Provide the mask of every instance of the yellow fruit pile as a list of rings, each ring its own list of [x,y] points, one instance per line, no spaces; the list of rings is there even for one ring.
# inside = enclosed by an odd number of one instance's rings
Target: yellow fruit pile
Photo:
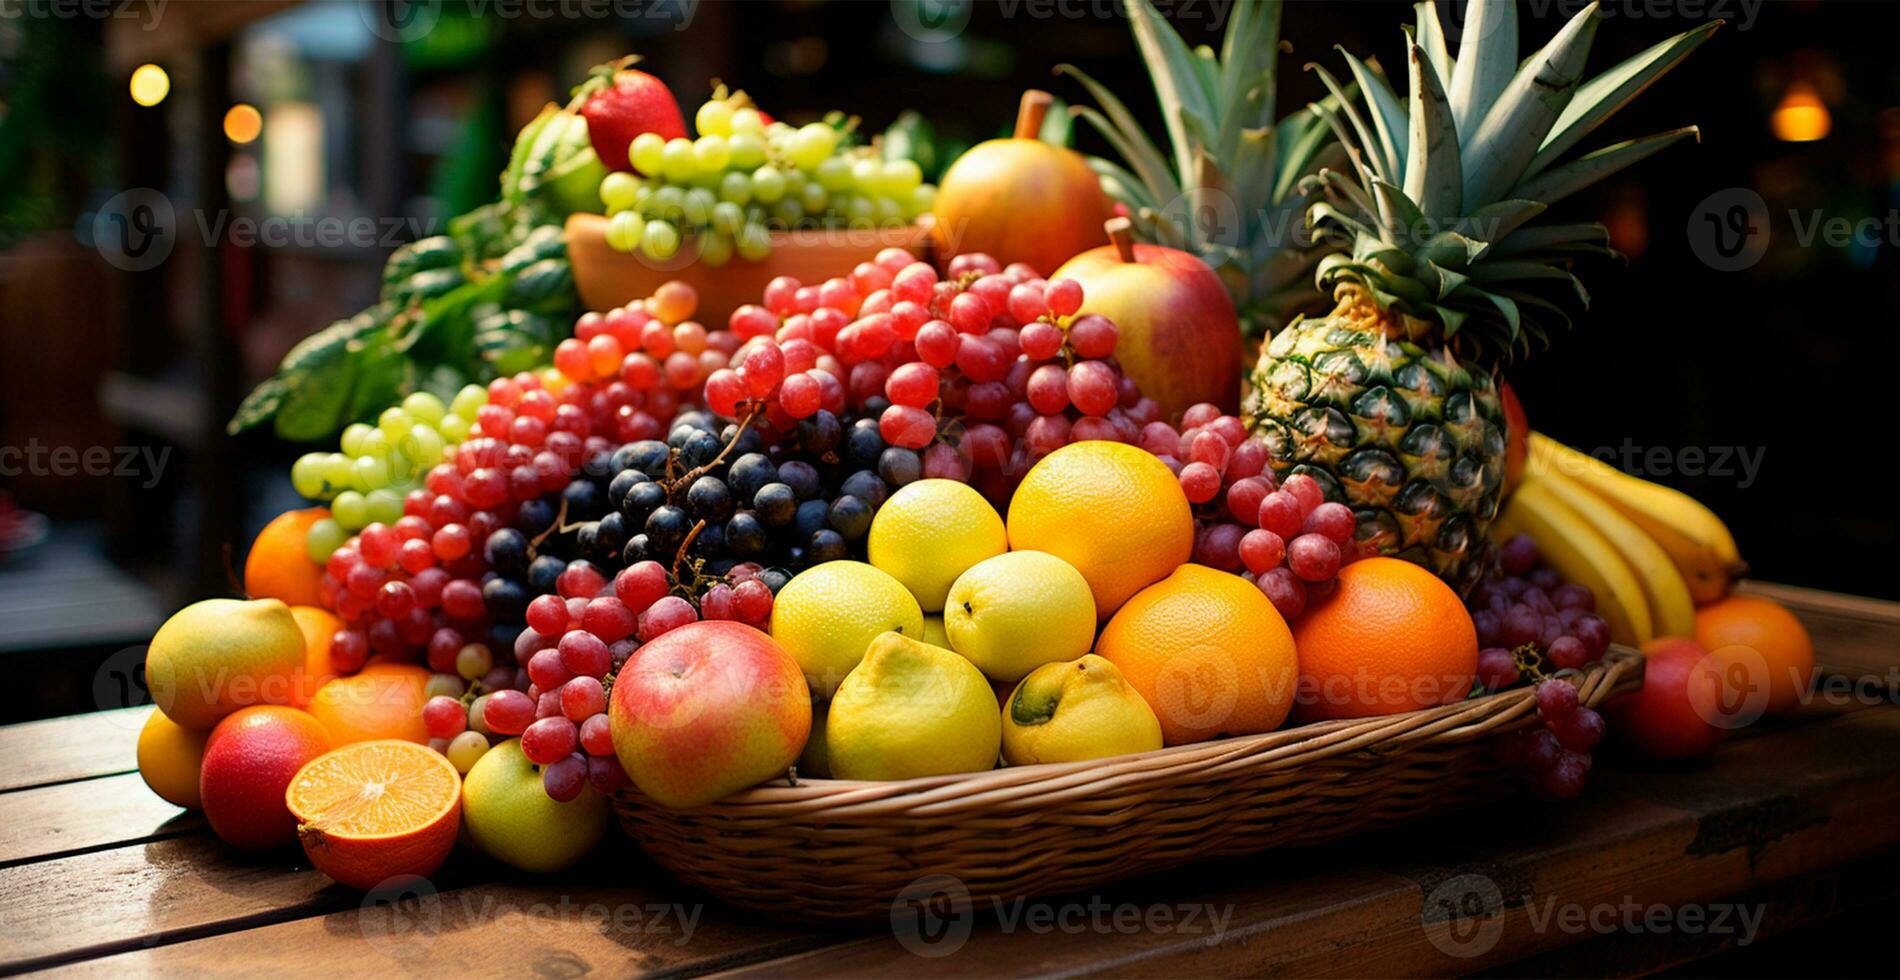
[[[1731,533],[1712,511],[1684,493],[1630,476],[1593,457],[1533,431],[1525,477],[1502,512],[1493,533],[1500,539],[1525,532],[1537,542],[1540,554],[1564,579],[1588,586],[1597,597],[1597,611],[1609,625],[1614,641],[1635,647],[1661,636],[1694,636],[1696,607],[1720,600],[1744,566]]]

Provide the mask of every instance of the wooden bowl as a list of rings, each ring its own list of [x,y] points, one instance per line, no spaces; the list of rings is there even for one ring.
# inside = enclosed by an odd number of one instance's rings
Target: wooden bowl
[[[659,285],[670,280],[683,281],[698,290],[700,303],[695,319],[710,328],[723,326],[733,310],[747,303],[759,303],[766,284],[778,276],[792,276],[808,286],[849,273],[856,264],[870,260],[884,248],[901,246],[923,257],[930,241],[930,223],[927,218],[907,227],[872,229],[807,229],[771,232],[772,252],[763,261],[751,262],[736,258],[716,269],[698,262],[697,240],[685,242],[676,256],[660,262],[640,254],[615,252],[605,242],[606,217],[578,212],[568,218],[565,228],[569,255],[578,292],[586,308],[602,312],[651,295]]]

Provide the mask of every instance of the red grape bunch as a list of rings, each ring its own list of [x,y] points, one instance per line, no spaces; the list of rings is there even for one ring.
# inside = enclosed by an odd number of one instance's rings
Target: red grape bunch
[[[1090,438],[1134,442],[1141,424],[1158,416],[1156,403],[1144,398],[1111,357],[1119,336],[1111,320],[1081,312],[1082,286],[1071,280],[1046,281],[1021,263],[1004,268],[986,254],[960,255],[951,261],[947,277],[902,249],[892,249],[816,287],[783,276],[767,286],[763,305],[741,307],[731,317],[731,329],[744,341],[730,368],[709,377],[705,397],[712,411],[735,417],[752,405],[763,410],[768,429],[779,432],[821,410],[875,420],[880,438],[890,447],[918,454],[921,475],[971,481],[994,499],[1004,499],[1032,462],[1066,443]]]
[[[1201,402],[1184,411],[1179,429],[1162,421],[1150,421],[1141,429],[1139,444],[1174,470],[1197,518],[1193,561],[1250,578],[1289,621],[1332,591],[1340,567],[1354,557],[1355,517],[1345,504],[1325,501],[1321,485],[1311,477],[1296,473],[1277,483],[1266,441],[1250,435],[1239,418],[1223,414],[1217,406]]]
[[[1540,563],[1537,547],[1531,536],[1520,534],[1502,543],[1497,564],[1467,598],[1480,643],[1477,679],[1491,691],[1508,687],[1527,677],[1536,681],[1536,696],[1543,728],[1501,736],[1493,746],[1500,762],[1518,771],[1549,796],[1566,800],[1579,794],[1592,763],[1590,752],[1604,735],[1604,719],[1596,711],[1579,705],[1577,689],[1564,675],[1601,658],[1610,644],[1609,625],[1595,613],[1595,596],[1587,586],[1563,582],[1554,569]]]
[[[603,313],[589,311],[576,320],[574,335],[557,345],[552,362],[563,378],[591,386],[591,397],[612,403],[611,423],[599,430],[619,443],[662,437],[680,406],[698,402],[702,385],[711,373],[725,366],[738,346],[738,337],[726,330],[709,331],[691,318],[698,306],[698,294],[689,284],[673,281],[662,284],[652,296]]]

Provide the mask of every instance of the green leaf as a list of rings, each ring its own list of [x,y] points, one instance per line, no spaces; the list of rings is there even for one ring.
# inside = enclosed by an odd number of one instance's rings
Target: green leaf
[[[1523,227],[1511,233],[1494,244],[1490,253],[1493,258],[1514,258],[1537,252],[1556,249],[1591,250],[1604,250],[1608,245],[1608,232],[1603,225],[1595,223],[1569,223],[1565,224]]]
[[[1544,263],[1521,261],[1491,261],[1477,264],[1472,271],[1472,279],[1483,284],[1535,280],[1563,282],[1570,286],[1584,307],[1589,306],[1590,298],[1588,292],[1577,277],[1565,269]]]
[[[1427,54],[1417,43],[1409,48],[1411,101],[1409,145],[1403,187],[1406,194],[1430,217],[1452,216],[1460,213],[1462,180],[1458,141],[1444,94],[1435,71],[1427,62]]]
[[[1542,202],[1522,199],[1508,199],[1483,206],[1458,220],[1451,228],[1469,237],[1489,243],[1498,242],[1547,209],[1547,205]]]
[[[235,436],[272,418],[282,405],[289,390],[288,385],[282,377],[273,377],[265,380],[252,390],[242,401],[226,427],[227,434]]]
[[[1374,182],[1372,190],[1377,201],[1382,219],[1390,234],[1390,240],[1408,247],[1419,241],[1419,236],[1430,233],[1432,223],[1401,190],[1389,182],[1381,180]]]
[[[1217,159],[1226,159],[1241,146],[1243,133],[1269,126],[1276,97],[1275,61],[1280,47],[1281,0],[1237,4],[1230,11],[1220,55],[1221,74],[1215,95],[1216,114],[1223,121],[1216,152]]]
[[[1112,199],[1127,206],[1132,210],[1142,207],[1153,207],[1158,203],[1153,200],[1146,185],[1132,173],[1117,163],[1099,157],[1089,156],[1084,159],[1102,184],[1105,193]]]
[[[1389,162],[1388,179],[1399,185],[1403,182],[1402,167],[1406,158],[1408,138],[1408,123],[1405,108],[1382,74],[1374,71],[1363,61],[1341,47],[1336,47],[1345,58],[1359,88],[1373,109],[1373,122],[1378,134],[1382,151]]]
[[[1685,138],[1699,137],[1699,128],[1690,126],[1612,145],[1583,156],[1574,161],[1527,180],[1511,190],[1512,196],[1553,203],[1659,151]]]
[[[1061,65],[1056,68],[1057,74],[1068,73],[1081,82],[1102,108],[1102,113],[1086,107],[1073,107],[1070,111],[1090,122],[1109,142],[1150,189],[1152,196],[1165,200],[1180,196],[1181,189],[1166,161],[1129,110],[1112,92],[1084,72],[1069,65]]]
[[[1445,34],[1433,0],[1424,0],[1414,5],[1417,27],[1416,45],[1422,48],[1435,77],[1435,81],[1441,89],[1451,81],[1455,71],[1455,65],[1449,53]]]
[[[1581,82],[1584,65],[1598,21],[1594,2],[1570,20],[1544,48],[1526,60],[1496,103],[1489,107],[1475,134],[1465,141],[1466,156],[1471,165],[1465,175],[1463,199],[1469,208],[1497,201],[1518,181]]]
[[[1448,87],[1455,122],[1464,146],[1470,146],[1470,137],[1478,131],[1482,113],[1503,95],[1517,65],[1517,30],[1515,0],[1469,0],[1466,6],[1458,59]]]
[[[1126,8],[1131,27],[1155,87],[1176,159],[1176,174],[1192,174],[1193,161],[1189,135],[1182,121],[1182,114],[1191,115],[1205,121],[1211,113],[1211,94],[1204,88],[1196,59],[1183,40],[1147,0],[1126,0]]]
[[[1538,173],[1554,164],[1558,158],[1688,56],[1692,51],[1716,32],[1723,22],[1716,20],[1670,38],[1621,63],[1581,86],[1558,119],[1526,171],[1526,176]]]
[[[354,385],[351,356],[347,343],[326,343],[308,351],[296,368],[283,375],[286,388],[284,398],[275,415],[275,431],[280,438],[295,442],[311,442],[326,438],[335,433],[342,423],[342,416]]]
[[[1375,180],[1396,181],[1401,179],[1385,155],[1385,146],[1359,112],[1356,103],[1348,98],[1336,78],[1321,65],[1310,63],[1307,67],[1321,79],[1322,83],[1339,102],[1341,108],[1357,139],[1356,146]]]

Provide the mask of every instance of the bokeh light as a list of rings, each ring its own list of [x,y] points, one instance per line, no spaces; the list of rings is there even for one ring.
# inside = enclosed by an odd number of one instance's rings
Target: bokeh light
[[[247,103],[239,103],[232,106],[227,112],[223,121],[223,130],[228,139],[237,144],[247,144],[256,140],[261,132],[263,124],[261,114],[258,109]]]
[[[129,88],[131,96],[137,104],[147,107],[156,106],[169,95],[170,83],[168,74],[163,68],[147,62],[134,70],[130,77]]]

